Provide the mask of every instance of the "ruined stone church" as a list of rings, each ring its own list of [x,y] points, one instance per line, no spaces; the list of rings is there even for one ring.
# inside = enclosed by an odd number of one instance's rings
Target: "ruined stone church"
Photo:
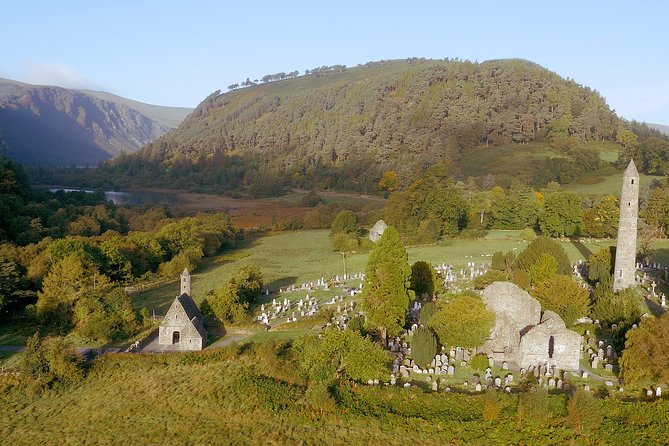
[[[180,293],[173,302],[159,327],[159,345],[167,350],[176,351],[193,351],[202,350],[206,342],[207,337],[202,315],[191,296],[191,277],[188,269],[184,269],[181,275],[181,288]]]
[[[505,361],[521,368],[543,364],[565,370],[578,370],[583,340],[579,334],[566,328],[565,324],[557,313],[546,310],[542,311],[540,303],[526,292],[511,282],[496,282],[483,289],[482,296],[485,306],[495,314],[496,321],[490,336],[484,347],[495,362],[500,363]]]

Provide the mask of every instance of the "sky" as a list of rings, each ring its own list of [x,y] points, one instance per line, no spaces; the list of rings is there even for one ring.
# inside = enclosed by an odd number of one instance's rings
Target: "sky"
[[[532,1],[374,1],[270,1],[158,0],[71,1],[0,0],[3,21],[0,27],[0,77],[31,83],[105,91],[150,104],[194,107],[215,90],[227,91],[227,85],[273,73],[310,69],[317,66],[340,64],[351,66],[376,60],[413,57],[466,59],[472,61],[506,58],[525,58],[599,92],[619,115],[627,119],[669,125],[669,34],[666,27],[669,16],[669,1],[632,2],[589,0],[552,2]]]

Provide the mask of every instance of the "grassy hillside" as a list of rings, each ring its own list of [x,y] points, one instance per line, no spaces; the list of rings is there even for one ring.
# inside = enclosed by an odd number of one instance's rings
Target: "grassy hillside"
[[[511,444],[661,444],[667,437],[666,413],[669,407],[666,399],[634,401],[611,396],[602,401],[593,400],[583,412],[569,412],[566,406],[568,396],[563,393],[528,395],[493,392],[482,394],[427,392],[417,388],[410,389],[341,385],[331,388],[332,395],[307,388],[307,383],[296,373],[297,359],[286,344],[262,343],[192,354],[150,355],[107,355],[95,361],[82,382],[41,395],[26,394],[11,376],[0,377],[0,432],[4,443],[18,446],[40,444],[197,445],[404,445],[408,441],[422,445],[467,444],[504,445]]]
[[[245,265],[257,265],[263,273],[267,287],[274,291],[279,287],[313,281],[323,277],[328,278],[344,274],[343,255],[331,251],[327,230],[311,230],[290,232],[249,240],[237,250],[210,260],[193,273],[193,297],[199,304],[208,291],[222,286],[231,276],[233,271]],[[519,253],[528,244],[518,236],[519,231],[491,231],[486,238],[477,240],[466,239],[446,241],[431,245],[411,247],[407,249],[410,263],[422,260],[437,264],[453,264],[456,269],[464,268],[468,262],[489,262],[493,253],[497,251],[512,251]],[[134,296],[134,306],[155,309],[157,314],[164,314],[179,291],[179,285],[176,281],[161,285]],[[565,241],[561,242],[573,263],[585,258],[590,254],[613,243],[608,241],[579,244]],[[368,254],[347,254],[346,265],[348,273],[364,272]],[[319,292],[315,297],[325,300],[331,298],[331,293]],[[290,297],[299,299],[306,293],[297,293]]]
[[[376,62],[340,71],[312,74],[211,95],[174,131],[142,150],[138,155],[119,159],[109,168],[116,174],[129,176],[137,182],[176,181],[186,184],[215,184],[225,189],[252,186],[332,187],[341,189],[362,190],[374,188],[384,170],[397,170],[400,184],[407,184],[427,166],[439,161],[451,162],[455,170],[469,158],[504,146],[509,153],[532,151],[537,143],[546,149],[536,151],[536,158],[552,155],[569,157],[572,149],[578,145],[614,141],[620,121],[597,92],[561,77],[533,63],[520,60],[502,60],[479,63],[452,61],[410,59]],[[462,167],[465,174],[486,175],[486,171]]]

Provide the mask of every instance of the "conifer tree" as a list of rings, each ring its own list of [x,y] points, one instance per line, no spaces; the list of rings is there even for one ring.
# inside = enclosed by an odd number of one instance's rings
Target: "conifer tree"
[[[385,345],[387,335],[395,336],[403,327],[409,303],[414,298],[414,294],[410,287],[411,268],[408,263],[408,255],[397,231],[391,227],[387,227],[382,236],[376,244],[369,256],[366,268],[366,276],[367,282],[363,292],[363,302],[369,322],[378,328],[382,339]]]

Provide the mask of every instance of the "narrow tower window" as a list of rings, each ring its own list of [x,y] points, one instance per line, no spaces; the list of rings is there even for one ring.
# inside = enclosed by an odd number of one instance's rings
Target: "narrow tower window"
[[[619,277],[622,277],[623,274],[623,270],[620,270],[619,273]]]
[[[628,202],[628,207],[631,206],[631,202]]]
[[[554,349],[554,337],[552,336],[550,336],[548,346],[548,350],[549,358],[553,359]]]
[[[631,179],[631,184],[634,184],[634,179]]]

